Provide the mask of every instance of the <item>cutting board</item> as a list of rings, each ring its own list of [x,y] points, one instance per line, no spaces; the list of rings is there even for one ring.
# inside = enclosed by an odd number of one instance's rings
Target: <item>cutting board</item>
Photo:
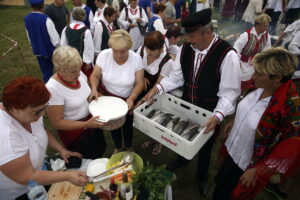
[[[48,200],[78,200],[80,195],[83,188],[83,187],[76,186],[69,182],[66,181],[64,182],[53,183],[48,192]]]

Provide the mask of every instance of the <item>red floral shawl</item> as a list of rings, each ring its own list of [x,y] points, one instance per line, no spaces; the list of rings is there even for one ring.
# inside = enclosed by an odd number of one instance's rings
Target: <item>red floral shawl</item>
[[[286,177],[296,171],[300,166],[300,136],[299,132],[300,124],[300,99],[297,92],[295,84],[290,80],[289,80],[278,88],[275,92],[259,123],[256,133],[253,156],[249,168],[255,167],[256,171],[257,181],[254,187],[247,188],[239,184],[237,186],[232,194],[232,199],[239,200],[252,199],[269,181],[270,177],[277,173],[281,173]]]

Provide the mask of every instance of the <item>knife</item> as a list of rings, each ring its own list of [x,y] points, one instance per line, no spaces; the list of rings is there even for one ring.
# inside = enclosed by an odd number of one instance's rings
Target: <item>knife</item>
[[[84,193],[86,194],[86,195],[92,199],[90,200],[101,200],[99,197],[92,193],[88,191]]]

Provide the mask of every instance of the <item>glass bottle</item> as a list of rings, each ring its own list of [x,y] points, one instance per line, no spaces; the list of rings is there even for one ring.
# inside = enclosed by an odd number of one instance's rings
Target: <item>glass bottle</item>
[[[132,200],[133,198],[133,190],[132,185],[128,180],[127,171],[124,171],[122,174],[122,183],[120,187],[120,196],[122,200]]]
[[[44,186],[39,184],[36,182],[32,180],[31,179],[28,183],[28,187],[29,191],[28,191],[27,195],[30,200],[48,200],[48,195],[46,190]]]

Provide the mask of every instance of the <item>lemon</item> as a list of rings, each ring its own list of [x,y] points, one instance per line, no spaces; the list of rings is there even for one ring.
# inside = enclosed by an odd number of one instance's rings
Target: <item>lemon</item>
[[[85,190],[90,192],[93,193],[95,188],[94,185],[95,184],[89,183],[85,186]]]

